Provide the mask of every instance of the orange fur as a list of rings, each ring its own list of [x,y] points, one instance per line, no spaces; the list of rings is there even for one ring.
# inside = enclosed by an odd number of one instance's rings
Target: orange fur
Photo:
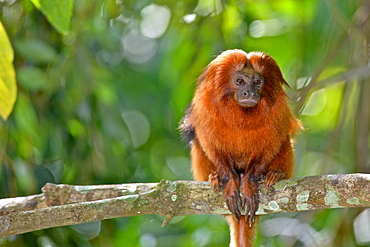
[[[287,104],[287,96],[282,87],[286,83],[276,62],[271,56],[261,52],[246,53],[241,50],[229,50],[224,52],[210,63],[198,80],[198,85],[193,100],[188,109],[181,126],[186,135],[190,136],[191,142],[192,171],[195,179],[202,181],[210,181],[214,190],[223,189],[228,207],[235,216],[227,216],[231,231],[231,246],[252,246],[255,224],[251,226],[254,220],[254,214],[258,207],[258,181],[265,180],[266,186],[270,186],[280,179],[291,177],[294,169],[292,143],[291,138],[301,127],[300,122],[295,118]],[[241,107],[228,92],[233,90],[231,81],[235,72],[251,65],[255,71],[263,76],[264,82],[257,105],[250,107]],[[241,216],[240,208],[246,209],[247,216]]]

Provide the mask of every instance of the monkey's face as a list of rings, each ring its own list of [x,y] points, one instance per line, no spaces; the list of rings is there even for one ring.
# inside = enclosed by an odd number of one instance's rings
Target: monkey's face
[[[240,106],[245,107],[253,107],[259,102],[260,98],[260,93],[262,89],[264,82],[263,76],[254,70],[250,65],[246,65],[243,69],[236,71],[232,79],[232,86],[234,90],[234,99]]]

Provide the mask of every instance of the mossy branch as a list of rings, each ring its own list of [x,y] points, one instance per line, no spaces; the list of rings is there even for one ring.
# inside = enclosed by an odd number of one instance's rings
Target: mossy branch
[[[120,217],[128,217],[136,215],[157,214],[165,217],[164,226],[175,216],[202,214],[229,214],[222,193],[214,193],[207,182],[183,181],[162,181],[157,183],[149,183],[83,186],[46,184],[42,189],[42,194],[24,197],[0,199],[0,238],[53,227],[77,224],[87,222]],[[295,212],[320,209],[335,208],[370,207],[370,174],[342,174],[340,175],[330,175],[299,177],[281,181],[271,188],[266,189],[262,184],[260,190],[260,204],[257,214],[267,214],[285,212]]]

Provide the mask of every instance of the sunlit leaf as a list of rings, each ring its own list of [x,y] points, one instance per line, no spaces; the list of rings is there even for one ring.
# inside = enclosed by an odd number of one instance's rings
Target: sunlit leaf
[[[324,130],[329,131],[335,127],[337,116],[339,114],[341,107],[341,96],[343,92],[344,87],[345,83],[337,83],[322,89],[315,91],[310,97],[306,106],[302,113],[302,117],[306,127],[312,129],[316,131],[320,131]]]
[[[308,102],[302,112],[302,115],[310,116],[314,116],[320,113],[324,108],[327,101],[327,96],[326,89],[324,88],[313,92],[308,101]]]
[[[73,0],[31,0],[34,5],[45,15],[48,20],[59,33],[66,34],[70,30],[70,26],[72,14],[73,6]]]
[[[17,90],[16,86],[15,71],[13,65],[14,53],[7,35],[3,26],[0,21],[0,69],[1,73],[0,74],[0,116],[6,120],[9,116],[13,108],[16,98],[16,94]]]
[[[84,131],[84,127],[83,126],[78,120],[72,119],[73,120],[69,120],[68,123],[67,122],[69,132],[72,136],[77,137],[81,135]]]

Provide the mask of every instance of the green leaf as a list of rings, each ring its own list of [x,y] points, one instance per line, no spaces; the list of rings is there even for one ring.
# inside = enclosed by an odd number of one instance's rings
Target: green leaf
[[[16,53],[26,59],[26,60],[35,62],[40,63],[48,63],[53,62],[57,55],[57,53],[53,47],[47,43],[41,40],[32,38],[33,39],[21,40],[17,40],[14,42],[14,46]]]
[[[47,75],[44,71],[38,68],[28,67],[24,67],[26,68],[22,68],[18,69],[17,74],[19,85],[22,85],[32,91],[40,90],[46,88],[49,84]]]
[[[17,90],[16,83],[14,66],[13,65],[14,53],[7,35],[5,29],[0,21],[0,72],[1,70],[0,77],[0,116],[5,120],[8,118],[13,109],[16,98]]]
[[[58,32],[65,34],[69,32],[70,28],[71,19],[73,10],[73,0],[31,0],[35,7],[41,11]]]

